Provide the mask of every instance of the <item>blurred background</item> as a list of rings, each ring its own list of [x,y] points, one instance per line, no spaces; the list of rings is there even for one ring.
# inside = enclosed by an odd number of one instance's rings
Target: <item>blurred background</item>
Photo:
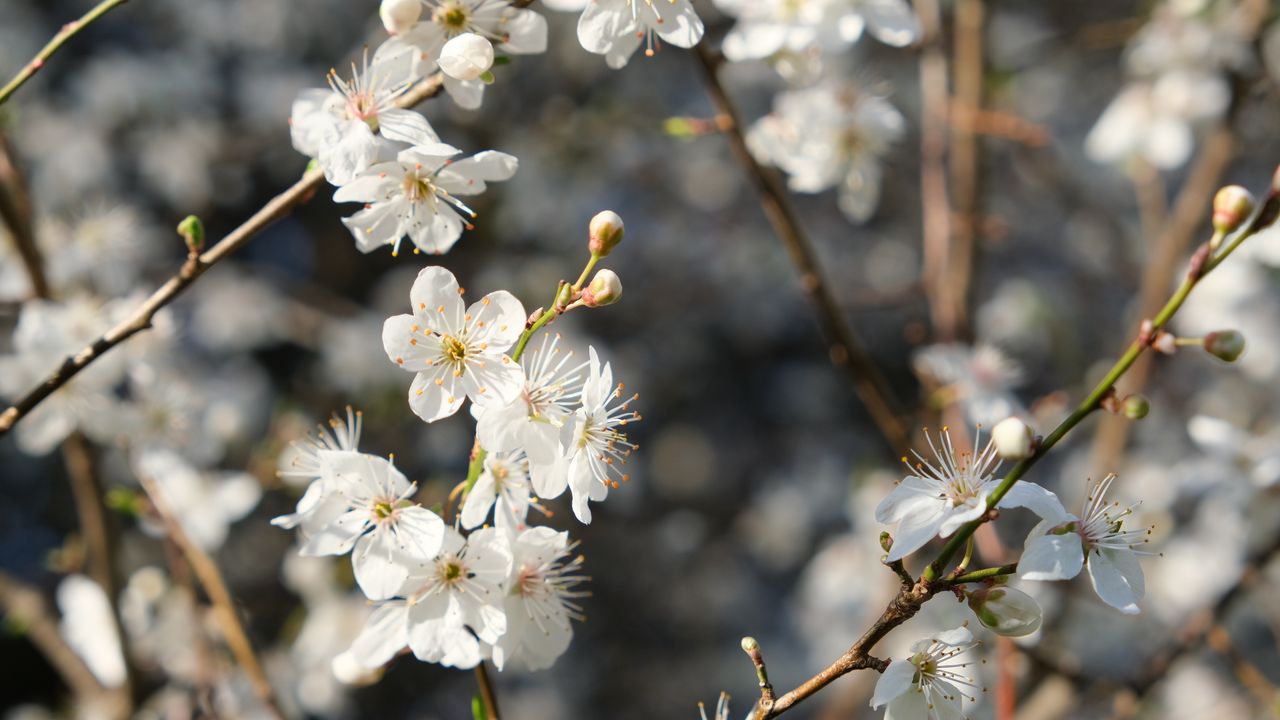
[[[574,346],[595,345],[640,399],[632,480],[597,507],[592,526],[575,523],[563,497],[549,522],[581,539],[591,591],[570,649],[550,671],[496,677],[504,719],[690,718],[725,689],[740,717],[757,695],[752,668],[737,645],[744,634],[759,638],[776,688],[790,688],[829,663],[881,612],[897,581],[880,565],[874,509],[904,470],[828,352],[795,270],[722,134],[670,135],[666,119],[715,115],[693,53],[669,46],[616,72],[577,44],[574,15],[534,6],[550,19],[550,51],[499,67],[480,111],[462,111],[443,95],[420,108],[444,140],[468,152],[498,149],[520,158],[520,172],[476,199],[477,225],[441,261],[473,296],[506,287],[534,309],[582,267],[588,218],[603,208],[622,214],[627,238],[607,261],[627,288],[618,306],[563,316],[555,325]],[[838,210],[835,190],[791,197],[838,302],[902,405],[917,443],[922,429],[948,423],[959,436],[1020,410],[1046,433],[1092,385],[1171,290],[1194,246],[1208,237],[1211,193],[1227,182],[1264,189],[1280,157],[1280,48],[1266,3],[988,2],[979,28],[978,111],[956,75],[971,1],[942,2],[940,33],[920,46],[893,49],[868,38],[830,60],[836,71],[883,95],[905,117],[905,133],[882,160],[883,187],[874,217],[857,225]],[[11,434],[0,440],[0,569],[57,607],[60,579],[87,566],[71,476],[89,471],[102,489],[141,712],[149,717],[255,717],[261,711],[222,647],[207,603],[181,575],[141,505],[128,452],[153,443],[172,448],[201,479],[192,511],[214,515],[209,543],[289,717],[464,718],[475,688],[473,675],[401,658],[371,687],[343,687],[328,669],[366,614],[344,558],[298,558],[292,534],[267,524],[301,494],[274,474],[282,449],[349,404],[364,411],[364,450],[396,455],[396,464],[438,501],[465,475],[473,425],[461,415],[426,427],[404,403],[409,377],[387,362],[379,340],[383,319],[402,310],[422,255],[357,252],[327,187],[206,275],[147,332],[116,352],[130,379],[118,406],[89,412],[77,440]],[[1045,606],[1045,627],[1025,643],[988,643],[976,717],[1063,718],[1271,718],[1279,701],[1280,568],[1274,568],[1280,471],[1280,236],[1257,237],[1198,288],[1174,326],[1187,336],[1235,327],[1249,346],[1234,366],[1191,348],[1142,366],[1121,388],[1149,396],[1153,412],[1138,424],[1102,416],[1086,421],[1032,476],[1078,508],[1088,478],[1118,472],[1117,499],[1139,502],[1139,524],[1155,524],[1142,615],[1124,616],[1101,604],[1085,582],[1019,585]],[[3,108],[3,130],[35,199],[37,236],[59,298],[130,308],[179,267],[186,251],[171,227],[193,213],[217,239],[298,178],[308,161],[290,147],[287,120],[294,97],[384,38],[373,0],[134,0],[75,38]],[[944,260],[969,280],[969,293],[949,297],[930,276],[922,197],[930,113],[950,111],[949,208],[933,204],[954,236],[972,236],[972,262]],[[0,714],[22,719],[72,715],[67,686],[12,612],[0,642]],[[0,2],[0,77],[14,74],[86,2]],[[765,63],[727,64],[719,75],[747,124],[767,114],[786,83]],[[798,718],[880,717],[867,707],[873,676],[848,676],[789,715]],[[30,286],[4,230],[0,230],[0,353],[15,353],[13,332]],[[880,646],[877,655],[899,657],[910,642],[972,616],[944,596]],[[1016,557],[1033,518],[1011,511],[979,544],[984,560]],[[1156,86],[1175,57],[1206,75],[1162,85],[1179,103],[1115,105],[1133,87]],[[946,62],[953,92],[921,93],[922,63]],[[715,48],[732,20],[697,2]],[[1224,8],[1251,7],[1252,26],[1217,24]],[[978,161],[958,171],[954,147],[969,147]],[[962,319],[939,327],[940,304]]]

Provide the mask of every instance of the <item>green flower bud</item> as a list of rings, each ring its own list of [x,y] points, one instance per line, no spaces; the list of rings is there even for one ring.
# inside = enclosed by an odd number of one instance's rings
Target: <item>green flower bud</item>
[[[600,307],[610,305],[617,302],[620,298],[622,293],[622,284],[616,273],[608,269],[600,269],[586,288],[582,292],[582,303],[588,307]]]
[[[980,589],[968,594],[968,604],[982,624],[997,634],[1012,637],[1018,637],[1030,634],[1040,627],[1042,619],[1042,611],[1037,602],[1027,594],[1015,589],[1003,586]]]
[[[198,253],[202,251],[205,243],[205,234],[203,225],[199,218],[193,215],[189,215],[184,220],[180,222],[176,229],[178,234],[183,238],[190,251],[194,253]]]
[[[600,257],[606,257],[622,241],[625,229],[622,218],[615,212],[606,210],[594,215],[589,224],[589,239],[588,248],[591,253]]]
[[[1210,333],[1204,337],[1204,348],[1210,354],[1226,362],[1233,362],[1238,359],[1245,349],[1245,342],[1242,334],[1234,330],[1224,330]]]
[[[1143,395],[1137,394],[1126,397],[1122,404],[1122,412],[1127,419],[1136,420],[1144,418],[1149,414],[1150,408],[1149,401]]]
[[[1212,223],[1215,230],[1222,233],[1233,232],[1252,213],[1256,203],[1254,196],[1246,189],[1238,185],[1232,185],[1221,188],[1216,194],[1213,201]]]

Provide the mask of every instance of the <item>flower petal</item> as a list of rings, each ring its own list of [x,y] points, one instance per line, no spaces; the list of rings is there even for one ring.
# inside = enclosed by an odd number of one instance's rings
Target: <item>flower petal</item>
[[[1073,532],[1063,534],[1046,534],[1029,537],[1025,545],[1024,552],[1018,563],[1018,574],[1025,579],[1046,581],[1070,579],[1078,575],[1084,565],[1084,556],[1080,536]]]

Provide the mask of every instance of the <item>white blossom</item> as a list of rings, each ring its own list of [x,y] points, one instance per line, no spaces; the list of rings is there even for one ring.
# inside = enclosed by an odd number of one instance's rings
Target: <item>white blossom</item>
[[[473,33],[464,33],[452,38],[442,48],[438,62],[442,71],[447,75],[459,80],[468,81],[479,79],[491,68],[494,62],[494,46],[486,39]]]
[[[878,522],[897,525],[892,546],[887,558],[890,562],[901,559],[922,547],[935,537],[948,537],[962,526],[986,514],[988,497],[1002,482],[993,473],[1000,463],[994,444],[989,442],[980,452],[959,451],[954,447],[948,430],[944,427],[937,444],[926,434],[934,459],[930,461],[917,453],[914,467],[903,458],[912,472],[877,506],[875,515]],[[1018,480],[995,506],[1002,509],[1021,507],[1030,509],[1042,518],[1058,517],[1065,512],[1056,496],[1041,486]]]
[[[444,143],[429,143],[402,150],[392,160],[371,165],[334,193],[335,202],[362,202],[365,208],[342,220],[355,239],[358,249],[366,253],[385,245],[392,245],[393,255],[398,254],[401,241],[406,235],[417,249],[428,254],[440,254],[448,251],[460,238],[463,228],[472,226],[458,212],[474,218],[476,214],[458,197],[481,194],[486,188],[486,182],[507,180],[514,175],[519,161],[513,156],[495,151],[485,151],[461,160],[453,160],[461,151]]]
[[[689,0],[592,0],[585,8],[579,20],[577,31],[580,43],[589,52],[605,55],[608,66],[615,69],[625,66],[632,54],[643,42],[646,56],[652,56],[660,45],[655,36],[678,47],[691,48],[701,40],[704,30],[703,24]]]
[[[532,670],[548,669],[567,648],[572,638],[571,620],[583,621],[584,617],[576,600],[588,594],[575,588],[587,579],[580,574],[583,556],[570,557],[576,543],[570,542],[568,532],[557,532],[547,527],[530,527],[516,534],[511,541],[512,573],[507,583],[508,591],[504,604],[507,625],[506,632],[494,643],[492,651],[495,665],[501,670],[512,664]]]
[[[228,537],[230,525],[249,514],[258,503],[262,493],[261,486],[253,476],[242,472],[214,472],[198,470],[172,451],[164,448],[148,448],[136,452],[135,463],[138,474],[153,480],[168,510],[194,544],[207,552],[219,549]],[[159,526],[151,526],[152,531],[161,532]]]
[[[513,7],[507,0],[424,0],[427,13],[409,29],[401,31],[380,46],[376,53],[374,65],[393,77],[411,81],[426,77],[440,67],[446,71],[443,79],[445,90],[458,105],[467,109],[475,109],[481,106],[485,84],[478,77],[467,79],[454,76],[440,62],[445,45],[450,39],[468,33],[489,41],[495,51],[506,55],[539,54],[545,52],[547,43],[547,27],[545,18],[533,10]]]
[[[1118,502],[1107,504],[1105,496],[1117,477],[1111,473],[1098,484],[1091,484],[1081,517],[1061,511],[1059,515],[1047,515],[1029,534],[1018,567],[1018,574],[1026,580],[1066,580],[1074,577],[1087,566],[1092,586],[1103,601],[1127,614],[1136,614],[1145,589],[1144,576],[1137,557],[1148,552],[1137,550],[1148,542],[1150,528],[1124,529],[1125,519],[1132,515],[1136,505],[1122,507]]]
[[[98,681],[108,688],[117,688],[123,686],[127,678],[124,658],[111,603],[102,588],[94,581],[84,575],[72,574],[62,579],[58,586],[56,598],[61,617],[59,632],[70,647],[82,660]]]
[[[955,343],[926,346],[917,351],[912,359],[914,370],[921,378],[940,385],[938,392],[949,402],[957,402],[969,422],[982,425],[997,423],[1010,416],[1023,414],[1023,406],[1012,391],[1023,379],[1023,369],[996,346],[984,344],[973,346]]]
[[[413,313],[390,317],[383,326],[383,344],[389,358],[405,370],[416,374],[409,390],[409,404],[416,414],[425,421],[432,422],[454,414],[467,397],[477,404],[507,404],[520,392],[524,375],[521,367],[505,354],[524,330],[526,316],[519,300],[505,290],[494,291],[466,309],[461,298],[461,290],[453,274],[441,267],[432,266],[421,270],[410,291]]]
[[[511,549],[504,533],[492,527],[474,532],[467,538],[447,528],[440,554],[430,563],[414,566],[398,594],[401,598],[381,605],[376,609],[352,647],[353,656],[366,667],[377,667],[386,663],[407,645],[418,659],[451,667],[472,668],[483,659],[488,649],[507,631],[507,620],[502,605],[506,582],[512,567]]]
[[[370,599],[379,600],[392,597],[409,575],[414,564],[428,563],[440,549],[445,529],[444,521],[433,512],[411,502],[417,488],[388,459],[361,453],[334,451],[320,451],[325,497],[319,501],[332,509],[325,513],[330,520],[311,535],[301,549],[303,555],[339,555],[351,551],[355,578],[361,589]]]
[[[842,51],[861,37],[865,28],[884,43],[900,47],[913,43],[919,34],[918,24],[906,0],[713,0],[719,9],[736,18],[737,22],[724,40],[723,48],[726,58],[733,62],[773,58],[781,54],[796,56],[808,54],[812,51],[834,53]]]
[[[877,681],[870,704],[875,709],[886,705],[885,720],[964,720],[963,703],[977,687],[963,670],[974,663],[960,659],[962,654],[979,644],[966,627],[958,627],[917,642],[911,648],[913,654],[907,658],[893,660]]]
[[[497,527],[515,527],[523,525],[531,502],[528,462],[523,452],[499,453],[490,451],[486,456],[482,471],[464,500],[459,517],[462,527],[469,529],[476,528],[485,522],[492,508]]]
[[[366,56],[364,67],[359,70],[352,66],[352,80],[344,80],[332,69],[328,76],[330,90],[312,89],[302,91],[293,104],[290,120],[292,142],[296,150],[318,161],[330,183],[339,186],[348,183],[377,160],[380,152],[388,145],[381,139],[417,145],[438,143],[439,138],[424,117],[415,112],[395,107],[395,100],[409,88],[408,83],[391,81],[384,70],[376,66],[370,67]]]
[[[640,415],[628,408],[638,395],[621,398],[622,384],[614,386],[611,366],[607,363],[601,364],[594,348],[589,348],[589,365],[581,393],[581,405],[565,423],[561,433],[564,456],[564,474],[552,471],[540,478],[535,476],[535,489],[540,497],[551,498],[559,496],[567,485],[572,495],[572,506],[576,517],[583,523],[591,523],[590,501],[600,501],[606,498],[609,489],[630,478],[622,469],[635,447],[620,428],[640,419]]]
[[[477,436],[482,446],[491,452],[507,453],[522,450],[527,455],[535,485],[544,491],[552,481],[546,474],[565,471],[558,465],[562,455],[560,437],[562,427],[573,412],[573,404],[580,400],[587,362],[573,364],[574,353],[561,349],[559,333],[543,333],[540,344],[521,355],[520,363],[524,371],[523,389],[507,404],[473,405],[473,413],[477,415]]]
[[[816,193],[835,187],[839,188],[838,205],[854,222],[864,222],[872,216],[879,202],[883,159],[905,132],[905,122],[901,114],[884,98],[853,85],[832,82],[812,88],[779,93],[775,99],[773,112],[756,122],[748,132],[747,139],[753,154],[761,161],[778,167],[788,175],[788,186],[795,192]]]

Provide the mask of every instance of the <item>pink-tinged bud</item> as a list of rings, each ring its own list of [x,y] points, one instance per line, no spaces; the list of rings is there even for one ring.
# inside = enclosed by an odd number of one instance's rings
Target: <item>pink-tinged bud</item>
[[[1155,350],[1164,354],[1171,355],[1175,353],[1177,348],[1177,338],[1171,333],[1164,331],[1159,331],[1151,343],[1151,347]]]
[[[379,14],[385,28],[390,35],[397,35],[405,32],[414,27],[420,18],[423,7],[421,0],[382,0],[379,10]]]
[[[1237,185],[1230,185],[1220,189],[1214,197],[1213,206],[1212,223],[1215,230],[1221,233],[1231,232],[1238,228],[1252,213],[1256,204],[1256,198],[1246,189]]]
[[[884,552],[889,552],[892,546],[893,540],[892,536],[886,531],[881,531],[879,538],[879,543]]]
[[[608,269],[601,269],[595,275],[587,287],[583,289],[581,299],[584,305],[588,307],[600,307],[610,305],[617,302],[622,294],[622,285],[620,279],[616,273]]]
[[[1015,417],[1010,417],[996,424],[992,431],[992,440],[998,453],[1001,458],[1012,460],[1019,460],[1031,457],[1035,452],[1035,437],[1033,431],[1021,420]]]
[[[1139,420],[1144,418],[1149,414],[1150,408],[1149,400],[1140,394],[1133,394],[1125,398],[1121,407],[1121,411],[1125,417],[1131,420]]]
[[[475,80],[487,73],[494,63],[494,49],[489,40],[473,33],[463,33],[447,41],[441,51],[438,63],[442,71],[453,78],[464,81]]]
[[[1238,359],[1245,349],[1245,341],[1241,333],[1234,330],[1224,330],[1210,333],[1204,337],[1204,347],[1207,352],[1216,357],[1227,362],[1233,362]]]
[[[1002,586],[978,589],[968,595],[968,604],[982,624],[997,634],[1012,637],[1018,637],[1028,635],[1036,631],[1041,625],[1042,613],[1040,606],[1032,597],[1018,590]]]
[[[625,229],[622,218],[615,212],[606,210],[594,215],[589,224],[589,241],[588,246],[589,252],[600,257],[606,257],[622,241]]]

